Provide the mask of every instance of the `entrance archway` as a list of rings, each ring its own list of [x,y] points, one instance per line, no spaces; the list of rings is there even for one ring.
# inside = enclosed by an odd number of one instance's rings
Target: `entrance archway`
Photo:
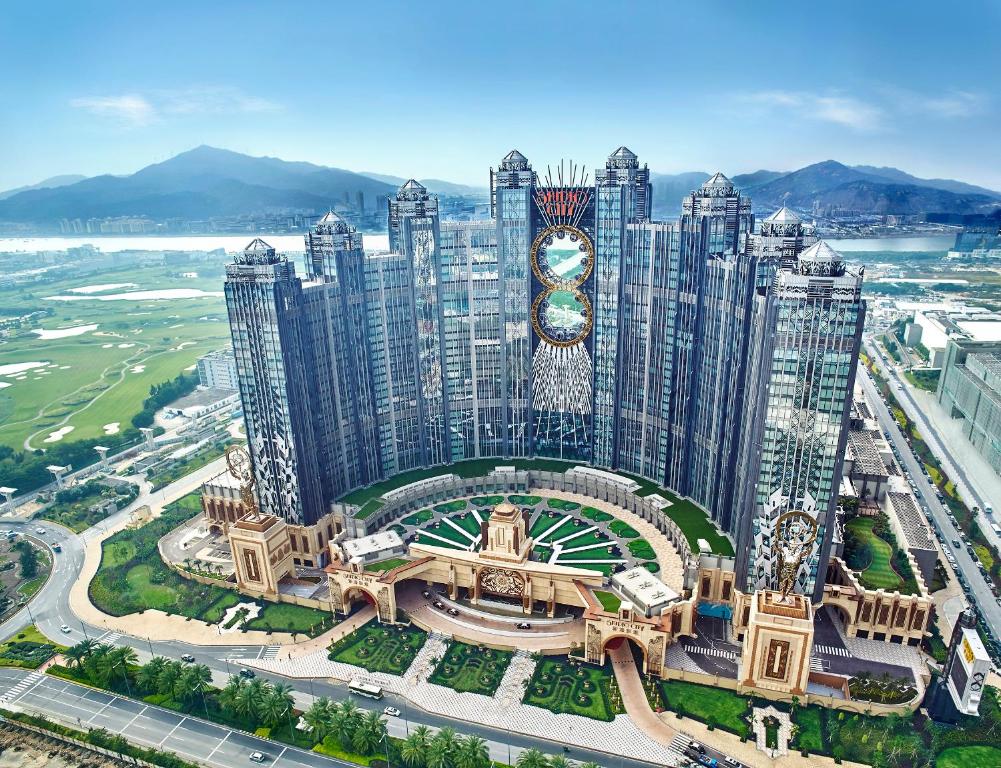
[[[639,665],[640,670],[645,674],[648,668],[647,651],[646,647],[635,638],[627,635],[615,635],[606,639],[602,646],[602,660],[608,659],[609,655],[623,657],[623,651],[628,651],[634,662]]]
[[[347,589],[343,592],[342,599],[345,617],[351,615],[359,604],[363,607],[365,605],[377,606],[377,602],[375,598],[372,594],[362,587],[352,586]]]

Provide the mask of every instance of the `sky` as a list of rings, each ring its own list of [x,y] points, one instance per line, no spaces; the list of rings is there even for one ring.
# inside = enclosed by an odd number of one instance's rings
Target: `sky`
[[[1001,190],[1001,0],[946,3],[924,1],[757,2],[544,2],[315,2],[136,2],[35,0],[7,5],[0,17],[0,190],[63,174],[127,174],[201,144],[355,170],[486,185],[488,168],[515,146],[539,169],[568,158],[592,168],[625,143],[657,172],[787,170],[831,158],[849,164],[891,165],[923,177],[954,178]]]

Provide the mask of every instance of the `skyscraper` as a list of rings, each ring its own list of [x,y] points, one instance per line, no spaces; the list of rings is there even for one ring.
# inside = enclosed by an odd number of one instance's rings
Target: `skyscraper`
[[[256,472],[269,495],[268,511],[310,523],[349,490],[402,472],[475,458],[541,456],[586,463],[647,478],[697,502],[732,539],[738,550],[738,587],[774,587],[773,538],[775,520],[784,510],[804,510],[816,520],[820,536],[800,575],[798,589],[815,594],[827,559],[864,309],[858,275],[787,208],[764,219],[757,233],[749,199],[719,172],[684,199],[678,222],[652,222],[650,174],[630,149],[619,147],[590,182],[575,163],[547,167],[543,177],[514,149],[490,172],[491,221],[441,222],[436,199],[412,179],[387,204],[390,253],[364,253],[358,233],[331,212],[306,237],[308,283],[300,283],[290,264],[256,240],[227,272],[227,296]],[[282,497],[277,473],[293,482],[293,492]]]

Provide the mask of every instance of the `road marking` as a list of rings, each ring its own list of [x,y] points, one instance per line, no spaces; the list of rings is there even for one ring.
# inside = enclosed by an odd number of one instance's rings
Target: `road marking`
[[[225,743],[232,731],[227,731],[226,735],[223,738],[209,754],[204,760],[209,761],[218,749]]]
[[[148,708],[148,704],[134,716],[120,731],[123,732],[131,726],[139,717],[143,715]]]
[[[270,765],[274,766],[277,762],[285,753],[287,751],[288,747],[284,747],[280,753],[273,759]]]
[[[159,742],[159,746],[162,746],[164,742],[174,734],[174,732],[188,719],[185,717],[180,720],[163,739]]]
[[[117,696],[113,696],[111,700],[107,702],[87,721],[88,723],[93,721],[93,719],[102,714],[105,710],[120,698]]]

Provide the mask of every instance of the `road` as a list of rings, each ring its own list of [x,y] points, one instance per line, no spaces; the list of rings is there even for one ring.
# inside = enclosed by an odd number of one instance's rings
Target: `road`
[[[27,521],[9,517],[0,518],[0,526],[24,533],[42,527],[46,533],[36,536],[47,542],[61,544],[62,552],[55,555],[52,575],[30,603],[0,627],[0,638],[7,639],[29,623],[34,623],[45,635],[62,644],[69,645],[88,638],[132,647],[144,655],[157,655],[175,659],[189,653],[219,676],[237,672],[233,659],[259,657],[267,648],[244,643],[231,646],[196,646],[181,641],[151,642],[144,637],[112,632],[85,623],[76,617],[69,604],[69,589],[80,573],[84,558],[84,543],[126,518],[141,505],[161,506],[186,494],[223,470],[225,458],[221,458],[156,492],[150,492],[148,482],[140,481],[141,493],[133,503],[98,525],[78,535],[61,526],[38,520]],[[390,722],[391,734],[396,735],[423,724],[434,728],[451,727],[460,733],[477,735],[491,743],[492,750],[508,762],[508,755],[516,756],[522,749],[535,748],[549,754],[562,754],[564,745],[555,741],[527,736],[423,711],[393,696],[380,702],[353,697],[360,708],[380,711],[388,702],[407,712],[407,719],[395,718]],[[298,680],[258,672],[261,678],[290,683],[300,695],[346,699],[350,696],[346,685],[324,679]],[[569,755],[572,759],[621,768],[645,768],[659,763],[653,755],[650,762],[628,759],[571,745]],[[248,755],[255,750],[275,754],[276,744],[268,741],[266,750],[245,733],[225,739],[227,746],[232,741],[240,755],[234,758],[228,751],[234,747],[221,747],[219,765],[228,766],[246,763]],[[290,748],[277,765],[319,765],[344,764],[312,753],[304,753],[314,762],[298,762],[302,757]],[[63,700],[53,701],[44,691],[37,696],[19,700],[27,707],[50,707],[38,711],[58,713]],[[131,706],[146,706],[115,697],[117,702],[107,708],[114,713]],[[0,668],[0,680],[13,680],[25,671]],[[195,727],[187,723],[178,729],[177,739],[188,738],[183,732]],[[205,723],[197,727],[213,728],[222,733],[227,729]],[[88,717],[95,711],[91,705]],[[133,738],[131,729],[126,735]]]
[[[867,369],[860,365],[859,376],[863,389],[883,432],[896,448],[903,468],[909,472],[913,489],[925,508],[931,512],[936,529],[943,534],[945,545],[957,561],[959,571],[970,585],[970,593],[988,626],[992,628],[996,637],[1001,629],[1001,608],[998,604],[973,558],[969,554],[965,547],[954,548],[950,541],[960,538],[949,517],[949,512],[938,497],[934,487],[924,474],[924,470],[888,409]]]
[[[923,439],[943,466],[946,473],[954,482],[961,497],[967,501],[969,506],[976,506],[980,510],[975,516],[983,534],[993,545],[1001,549],[1001,538],[991,528],[992,521],[985,512],[989,502],[977,489],[970,475],[960,463],[954,460],[944,441],[940,437],[935,427],[927,417],[925,411],[914,398],[908,383],[901,375],[898,368],[871,339],[866,339],[866,350],[874,355],[894,386],[894,392],[908,416],[918,424]]]

